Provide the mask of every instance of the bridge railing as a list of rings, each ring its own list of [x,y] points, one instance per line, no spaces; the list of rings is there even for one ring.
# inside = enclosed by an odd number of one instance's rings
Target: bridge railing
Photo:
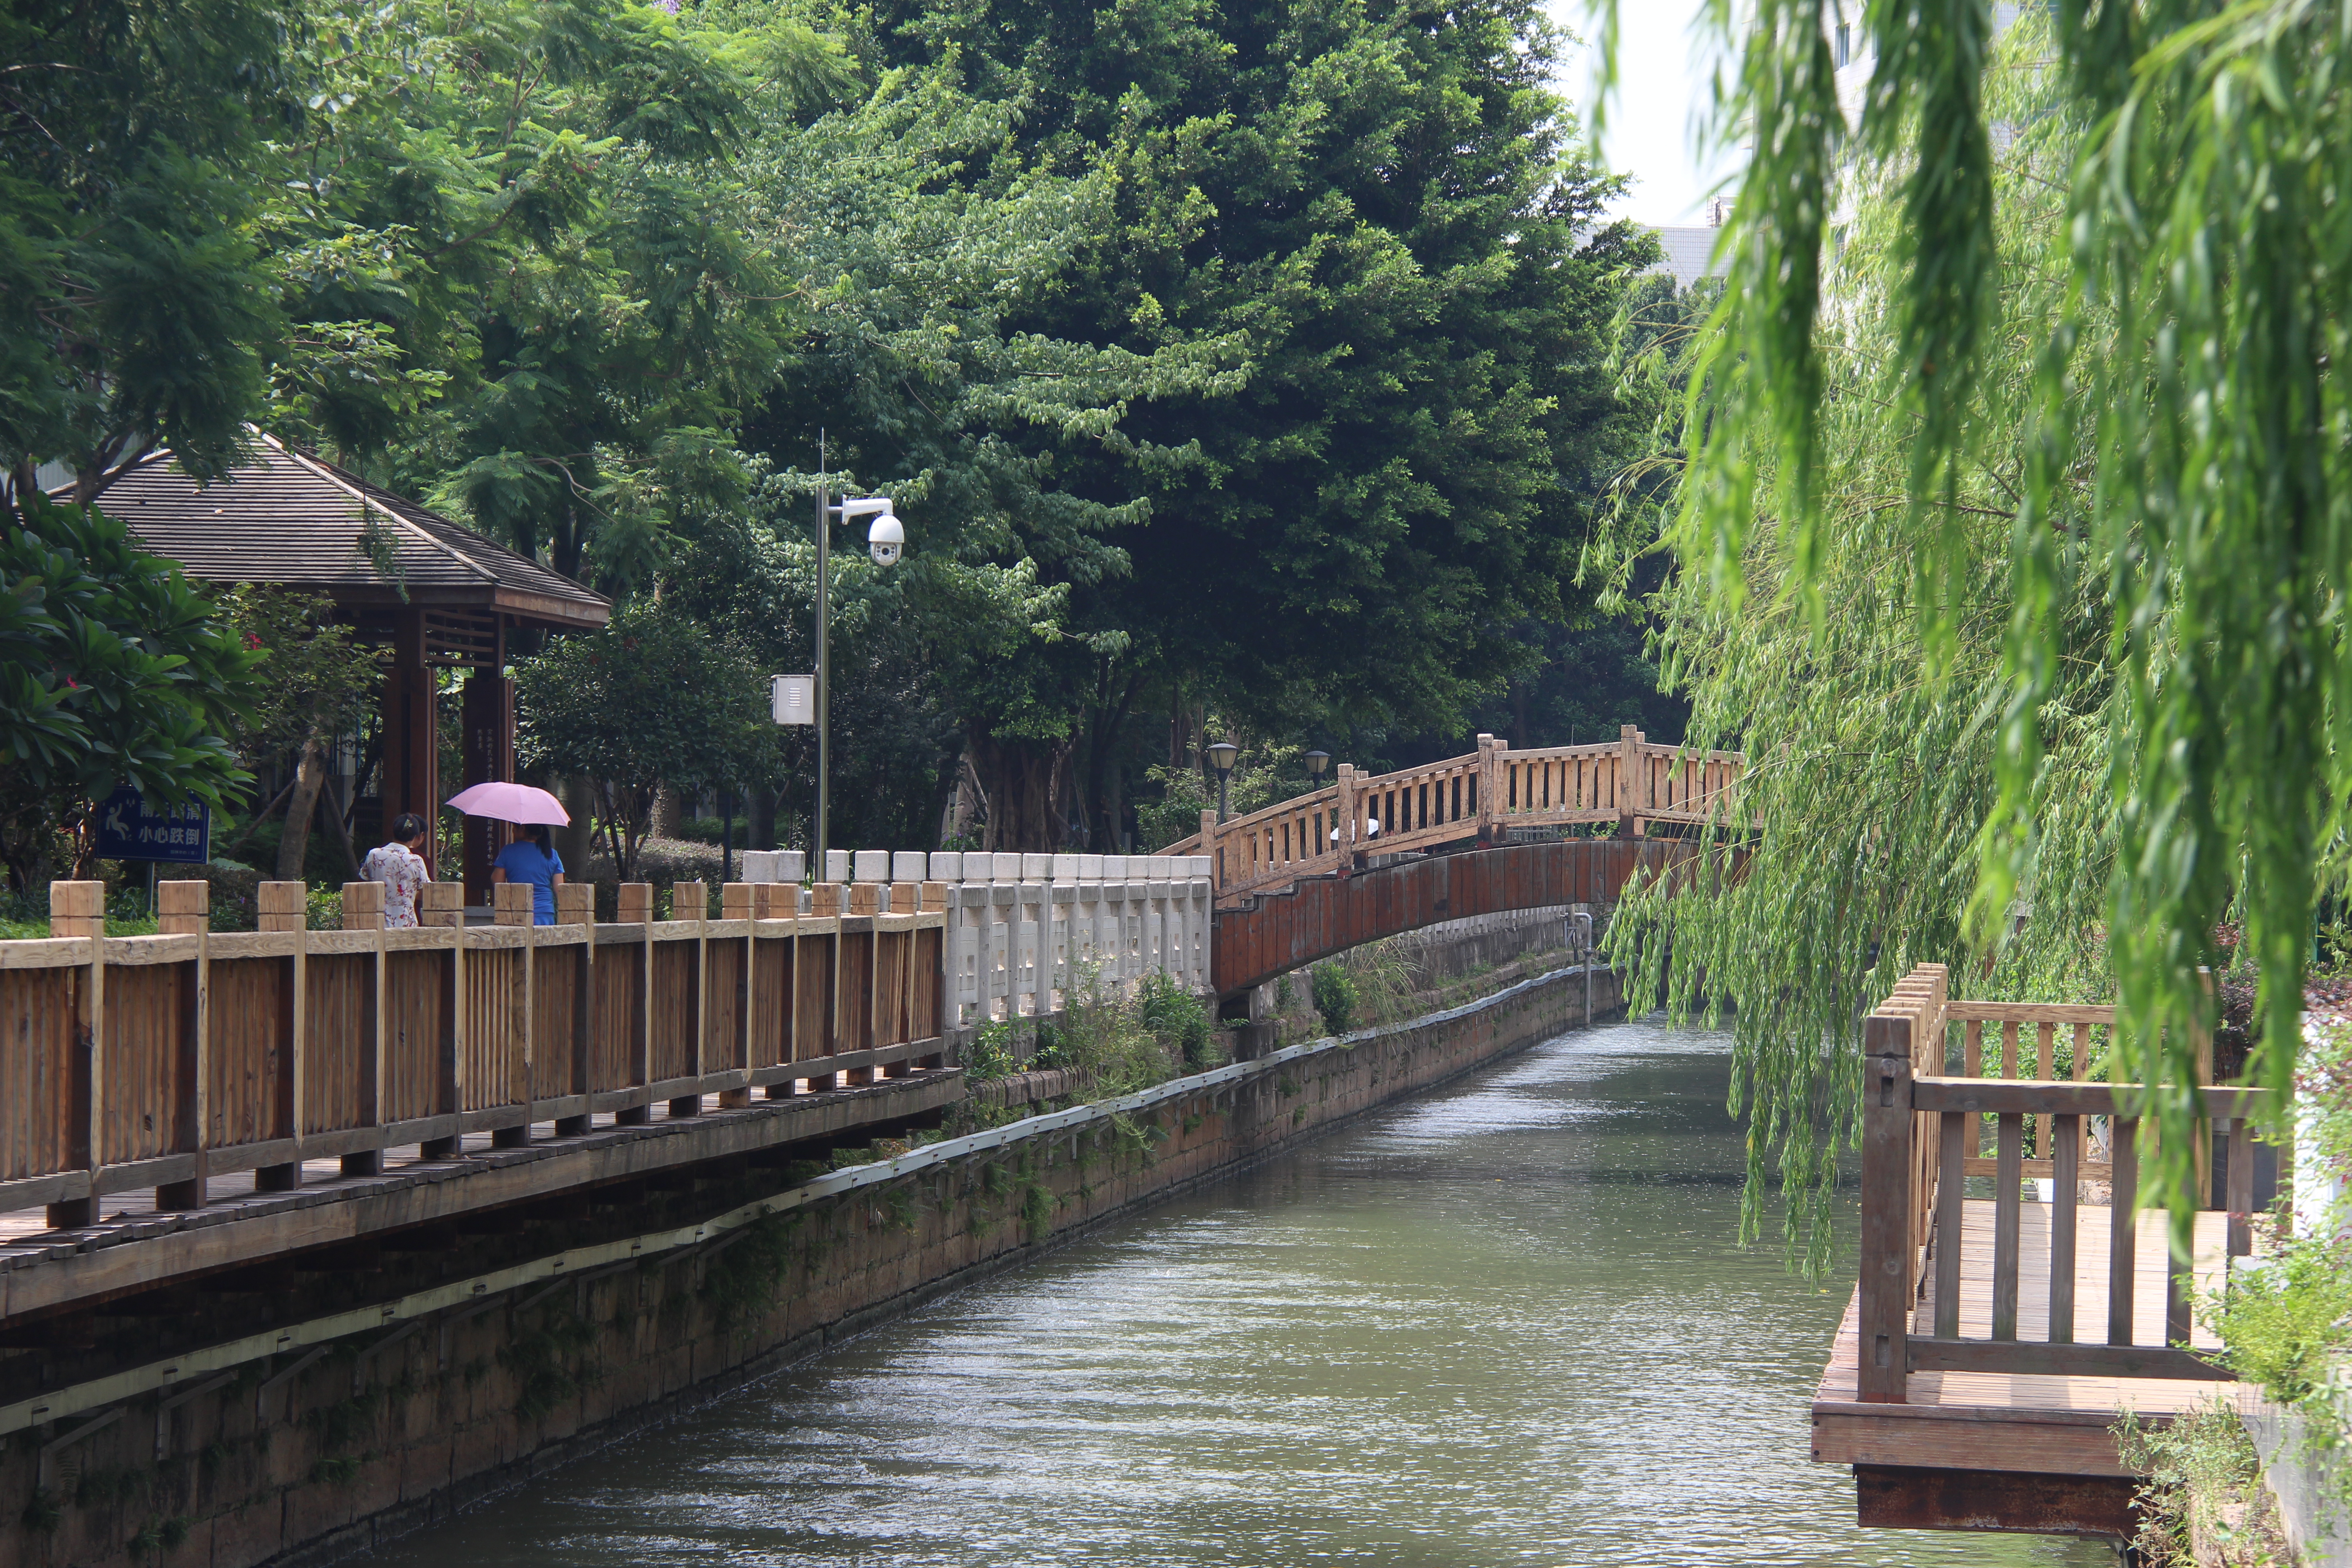
[[[588,886],[556,889],[558,925],[531,925],[528,886],[500,887],[495,925],[462,925],[457,884],[427,884],[419,928],[383,930],[382,883],[346,885],[342,931],[307,931],[302,883],[263,883],[258,932],[211,932],[204,882],[160,886],[161,935],[105,937],[100,883],[53,883],[51,939],[0,942],[0,1212],[47,1205],[52,1225],[89,1224],[105,1194],[153,1187],[161,1208],[201,1206],[209,1179],[251,1170],[264,1191],[297,1186],[304,1160],[338,1156],[352,1174],[376,1170],[384,1149],[419,1143],[425,1157],[456,1152],[463,1134],[488,1130],[499,1143],[524,1142],[538,1121],[581,1132],[600,1111],[643,1122],[657,1101],[690,1116],[709,1093],[744,1105],[755,1087],[776,1098],[942,1064],[942,968],[949,889],[942,884],[727,884],[716,920],[700,882],[674,888],[675,920],[656,920],[651,886],[624,885],[616,923],[596,923]]]
[[[1944,965],[1920,965],[1866,1021],[1858,1327],[1860,1396],[1864,1402],[1905,1403],[1909,1372],[2225,1379],[2231,1374],[2180,1348],[2191,1336],[2192,1263],[2169,1255],[2154,1214],[2144,1239],[2137,1176],[2139,1085],[2090,1080],[2094,1033],[2113,1026],[2113,1008],[2099,1005],[1974,1002],[1951,998]],[[2252,1166],[2250,1119],[2262,1106],[2263,1090],[2207,1087],[2200,1090],[2209,1115],[2197,1136],[2200,1190],[2210,1196],[2210,1130],[2227,1129],[2224,1215],[2200,1230],[2231,1256],[2250,1252]],[[2109,1190],[2105,1268],[2078,1268],[2081,1238],[2097,1232],[2082,1213],[2081,1184],[2103,1181]],[[2162,1265],[2161,1311],[2141,1310],[2139,1268],[2144,1247]],[[2103,1328],[2103,1342],[2078,1342],[2080,1306]],[[2046,1200],[2028,1203],[2023,1183],[2047,1181]],[[1990,1177],[1989,1199],[1968,1196],[1968,1182]],[[1926,1333],[1915,1331],[1914,1312],[1928,1294]]]
[[[1205,858],[1022,852],[831,851],[835,877],[924,879],[924,908],[945,913],[945,995],[949,1023],[975,1024],[1045,1014],[1064,1006],[1081,980],[1129,994],[1147,973],[1163,973],[1189,992],[1206,992],[1211,983],[1209,872]],[[797,851],[748,852],[744,856],[746,879],[797,881],[805,858]]]
[[[1211,984],[1211,900],[1206,859],[1193,857],[972,852],[932,855],[929,868],[946,884],[948,997],[954,1019],[968,1024],[1044,1015],[1063,1006],[1087,977],[1114,991],[1131,992],[1150,972],[1164,973],[1186,990],[1204,993]]]
[[[1412,853],[1473,839],[1493,843],[1516,829],[1558,828],[1608,822],[1636,837],[1653,822],[1698,824],[1722,817],[1730,808],[1745,759],[1735,752],[1688,752],[1676,746],[1653,743],[1630,725],[1616,742],[1514,751],[1492,735],[1480,734],[1474,753],[1383,774],[1363,774],[1343,763],[1333,784],[1218,825],[1213,812],[1203,812],[1200,834],[1170,847],[1169,854],[1207,856],[1218,900],[1277,891],[1301,879],[1332,873],[1354,865],[1360,855]]]

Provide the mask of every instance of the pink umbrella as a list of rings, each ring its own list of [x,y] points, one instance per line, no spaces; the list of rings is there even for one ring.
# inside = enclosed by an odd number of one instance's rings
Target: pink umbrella
[[[446,804],[466,814],[519,824],[569,825],[569,814],[554,795],[544,790],[514,783],[485,782],[471,785],[449,798]]]

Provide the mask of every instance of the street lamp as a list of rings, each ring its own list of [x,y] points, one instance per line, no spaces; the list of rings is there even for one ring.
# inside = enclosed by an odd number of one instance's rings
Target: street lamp
[[[900,559],[905,537],[903,526],[894,513],[892,500],[886,497],[845,498],[837,504],[830,503],[824,437],[821,430],[816,530],[816,671],[814,686],[814,716],[817,733],[816,798],[814,841],[815,878],[825,880],[829,841],[829,539],[831,520],[836,516],[845,522],[858,517],[874,517],[868,534],[869,553],[877,565],[887,567]]]
[[[1238,752],[1238,747],[1229,741],[1213,743],[1205,749],[1218,777],[1219,795],[1218,821],[1222,825],[1227,817],[1227,794],[1229,779]]]
[[[1329,753],[1317,748],[1304,753],[1304,761],[1315,787],[1319,788],[1319,782],[1329,763]]]

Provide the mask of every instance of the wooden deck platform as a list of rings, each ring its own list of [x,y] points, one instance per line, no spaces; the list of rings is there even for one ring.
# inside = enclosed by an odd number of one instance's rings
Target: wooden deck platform
[[[1858,1293],[1845,1315],[1811,1406],[1812,1458],[1828,1463],[2090,1477],[2126,1477],[2111,1429],[2124,1409],[2157,1421],[2230,1393],[2232,1384],[2182,1379],[1935,1371],[1909,1372],[1904,1403],[1864,1403],[1858,1396]],[[2076,1210],[2074,1338],[2086,1345],[2105,1342],[2108,1310],[2108,1208],[2085,1205]],[[1973,1340],[1990,1333],[1995,1205],[1989,1199],[1967,1199],[1959,1251],[1962,1335]],[[2018,1338],[2027,1344],[2048,1340],[2051,1205],[2021,1205]],[[2166,1217],[2160,1210],[2137,1215],[2133,1308],[2135,1343],[2155,1345],[2164,1342]],[[2223,1278],[2227,1215],[2211,1211],[2198,1215],[2192,1276],[2198,1294],[2211,1290]],[[1932,1247],[1911,1327],[1922,1338],[1933,1333],[1934,1272],[1945,1255],[1941,1244]],[[2192,1332],[2191,1346],[2209,1349],[2219,1342],[2200,1324]]]

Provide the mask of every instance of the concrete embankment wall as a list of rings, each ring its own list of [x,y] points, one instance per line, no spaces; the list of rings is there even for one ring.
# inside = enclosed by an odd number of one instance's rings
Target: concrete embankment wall
[[[383,1322],[297,1354],[290,1352],[113,1406],[70,1424],[17,1434],[0,1456],[0,1563],[39,1568],[137,1563],[168,1568],[236,1568],[332,1563],[471,1504],[1117,1217],[1282,1152],[1355,1116],[1454,1077],[1583,1021],[1587,977],[1568,968],[1450,1012],[1339,1040],[1306,1044],[1110,1103],[1061,1110],[778,1189],[755,1170],[726,1169],[667,1194],[663,1233],[551,1258],[545,1238],[519,1235],[479,1302],[415,1312],[387,1303]],[[1595,1017],[1620,1005],[1613,974],[1592,975]]]
[[[1430,927],[1402,937],[1413,970],[1427,982],[1441,981],[1506,964],[1526,956],[1559,951],[1568,945],[1570,906],[1476,916]]]

